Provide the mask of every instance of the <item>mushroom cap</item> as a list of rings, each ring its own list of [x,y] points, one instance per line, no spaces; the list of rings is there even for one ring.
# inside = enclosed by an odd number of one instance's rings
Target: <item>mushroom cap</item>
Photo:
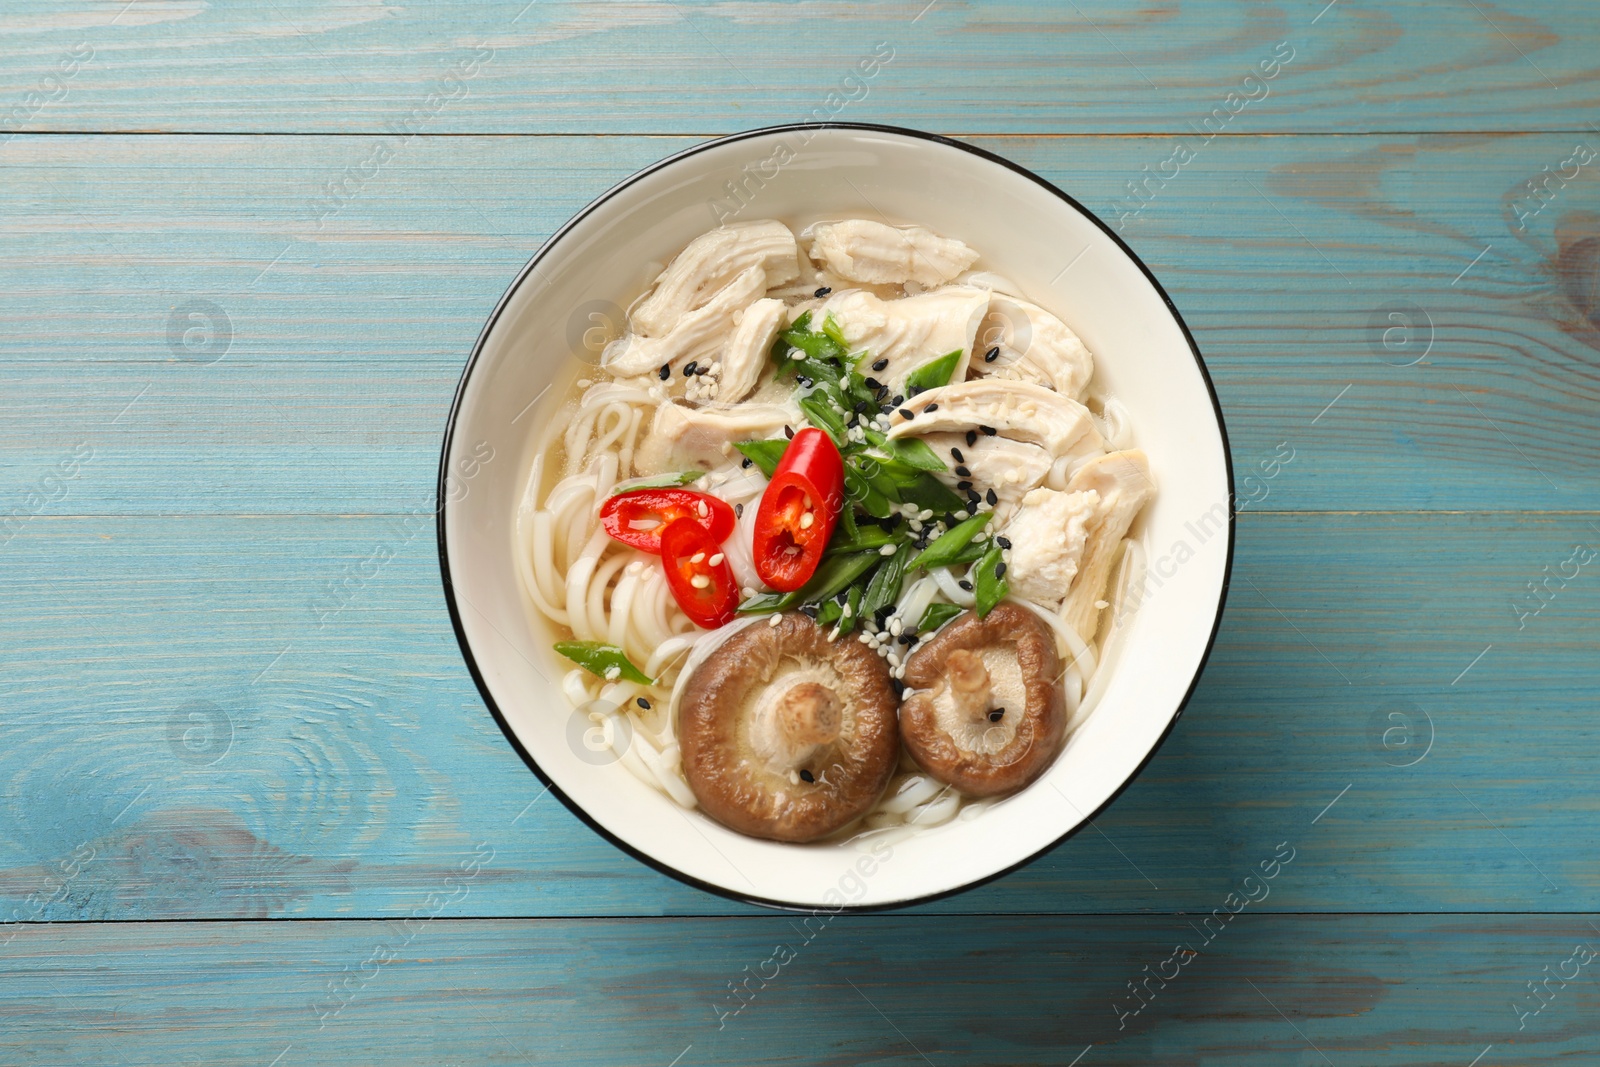
[[[789,842],[811,841],[842,828],[871,809],[887,786],[899,754],[897,702],[885,661],[857,641],[828,642],[825,631],[804,614],[785,613],[777,624],[751,624],[726,639],[693,670],[679,699],[677,730],[685,778],[704,811],[723,825],[751,836]]]
[[[1023,606],[1003,602],[982,619],[970,611],[958,616],[908,658],[903,679],[909,690],[900,710],[900,727],[906,750],[926,773],[970,796],[987,796],[1010,792],[1031,783],[1053,762],[1064,742],[1067,716],[1060,681],[1062,669],[1050,627]]]

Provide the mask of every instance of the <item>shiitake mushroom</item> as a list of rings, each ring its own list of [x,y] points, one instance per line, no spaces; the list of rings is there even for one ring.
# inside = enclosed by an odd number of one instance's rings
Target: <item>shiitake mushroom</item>
[[[908,689],[900,710],[900,730],[908,753],[927,774],[969,796],[988,796],[1011,792],[1032,782],[1053,762],[1064,742],[1067,715],[1060,682],[1062,668],[1051,629],[1026,607],[1004,601],[981,619],[970,610],[955,618],[908,658],[903,679]]]
[[[885,661],[855,640],[828,642],[826,632],[804,614],[785,613],[774,624],[756,623],[735,631],[694,668],[683,689],[677,709],[677,730],[685,778],[704,812],[723,825],[752,836],[787,842],[813,841],[846,826],[872,808],[887,785],[899,756],[897,701]]]

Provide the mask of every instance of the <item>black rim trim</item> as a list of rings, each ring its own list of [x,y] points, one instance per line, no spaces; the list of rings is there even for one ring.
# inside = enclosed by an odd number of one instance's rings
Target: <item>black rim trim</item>
[[[1096,214],[1066,193],[1024,167],[977,146],[915,129],[871,123],[826,122],[775,125],[715,138],[666,157],[634,173],[586,205],[539,247],[500,299],[480,333],[457,386],[446,425],[438,475],[436,528],[443,590],[457,642],[476,687],[503,734],[534,775],[574,815],[621,851],[656,871],[692,887],[735,902],[800,913],[833,912],[864,913],[907,908],[942,900],[977,889],[1032,863],[1063,845],[1103,812],[1142,774],[1171,734],[1193,695],[1216,644],[1230,587],[1236,536],[1236,516],[1231,446],[1214,383],[1190,329],[1167,292],[1140,257]],[[457,418],[469,380],[488,337],[515,293],[544,257],[570,230],[618,193],[663,168],[700,152],[744,140],[780,133],[831,129],[854,130],[890,134],[945,145],[977,156],[1026,178],[1071,206],[1103,231],[1145,275],[1182,331],[1211,401],[1222,447],[1228,487],[1228,535],[1225,567],[1212,629],[1191,681],[1166,727],[1140,763],[1105,801],[1061,836],[1008,867],[953,888],[902,901],[867,905],[846,904],[839,908],[811,907],[739,893],[686,874],[628,844],[603,826],[555,785],[523,746],[494,700],[466,637],[450,574],[446,522],[448,464]]]

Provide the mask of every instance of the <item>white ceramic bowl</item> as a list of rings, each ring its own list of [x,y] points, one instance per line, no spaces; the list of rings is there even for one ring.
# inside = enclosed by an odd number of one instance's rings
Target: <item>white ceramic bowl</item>
[[[1161,287],[1127,247],[1080,204],[1024,169],[966,144],[911,131],[850,123],[767,128],[703,143],[641,171],[589,205],[549,240],[512,284],[486,325],[461,379],[443,446],[438,533],[445,592],[463,653],[487,704],[528,766],[578,815],[623,849],[664,872],[714,892],[770,905],[831,909],[902,905],[970,887],[1019,866],[1063,839],[1108,803],[1135,776],[1168,732],[1195,684],[1220,620],[1232,553],[1231,464],[1216,398],[1194,342]],[[868,853],[849,843],[799,846],[751,839],[677,806],[617,765],[595,766],[592,752],[571,742],[574,717],[557,684],[569,666],[550,650],[556,634],[527,607],[511,552],[513,518],[532,459],[532,430],[551,419],[584,365],[573,353],[591,310],[627,305],[650,280],[644,265],[664,262],[690,239],[724,220],[769,218],[797,221],[853,216],[919,223],[980,250],[982,266],[1004,274],[1065,320],[1095,353],[1100,380],[1127,406],[1136,443],[1148,453],[1159,490],[1140,523],[1154,578],[1121,643],[1102,702],[1039,782],[968,821],[955,821]]]

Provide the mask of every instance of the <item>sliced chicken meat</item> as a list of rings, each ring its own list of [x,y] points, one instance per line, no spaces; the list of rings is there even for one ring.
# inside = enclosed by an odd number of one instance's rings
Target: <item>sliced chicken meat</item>
[[[1004,534],[1012,543],[1008,573],[1011,590],[1022,598],[1054,610],[1066,599],[1079,568],[1089,533],[1089,525],[1098,513],[1100,498],[1095,490],[1067,492],[1038,487],[1027,493],[1015,515],[1004,527]]]
[[[658,408],[649,433],[641,443],[637,452],[636,471],[641,475],[696,468],[708,470],[727,464],[735,443],[781,436],[786,425],[797,425],[802,421],[798,409],[789,406],[748,403],[729,409],[698,409],[668,402]]]
[[[1093,493],[1099,497],[1094,516],[1090,521],[1077,576],[1061,608],[1062,617],[1088,642],[1095,638],[1107,582],[1123,539],[1140,510],[1155,491],[1146,455],[1140,449],[1108,453],[1085,464],[1074,473],[1068,484],[1068,492]]]
[[[685,315],[705,305],[746,270],[760,269],[764,280],[761,291],[792,282],[799,274],[798,246],[794,235],[784,224],[770,219],[724,226],[704,234],[689,243],[658,278],[653,293],[631,311],[630,320],[635,333],[650,337],[661,337],[673,330]]]
[[[812,240],[808,255],[818,266],[842,278],[858,283],[899,285],[910,281],[927,288],[946,284],[977,261],[978,254],[962,242],[941,236],[919,226],[892,226],[869,220],[854,219],[845,221],[815,224],[806,231]]]
[[[989,292],[975,287],[951,286],[906,298],[885,300],[863,290],[850,290],[832,295],[813,311],[813,321],[819,326],[823,315],[831,312],[854,351],[867,351],[874,369],[863,371],[889,387],[892,394],[905,393],[905,378],[916,369],[956,350],[962,353],[950,380],[963,380],[978,326],[991,298]]]
[[[1079,398],[1093,373],[1092,356],[1079,338],[1058,318],[1036,304],[996,291],[991,298],[987,314],[979,330],[976,346],[985,358],[971,362],[972,373],[1030,382],[1051,388],[1068,397]],[[988,360],[988,353],[997,349],[994,360]]]
[[[676,369],[692,361],[713,361],[734,331],[735,316],[765,293],[768,283],[762,267],[754,266],[742,271],[702,306],[683,315],[669,331],[657,338],[631,333],[610,343],[602,354],[601,367],[620,378],[656,373],[663,365]]]
[[[917,436],[944,431],[978,431],[978,437],[998,435],[1039,445],[1054,458],[1103,447],[1089,411],[1076,401],[1036,384],[1002,379],[980,378],[931,389],[907,400],[891,416],[890,438]]]
[[[739,314],[736,327],[721,353],[720,383],[714,399],[721,404],[731,404],[742,400],[754,390],[764,369],[770,364],[769,355],[778,330],[785,324],[787,307],[780,299],[760,299]]]
[[[1000,436],[978,435],[970,446],[961,433],[933,433],[922,438],[947,465],[948,469],[935,475],[948,485],[955,486],[967,481],[980,495],[992,487],[1001,501],[1015,503],[1045,481],[1053,466],[1053,457],[1040,446]]]

